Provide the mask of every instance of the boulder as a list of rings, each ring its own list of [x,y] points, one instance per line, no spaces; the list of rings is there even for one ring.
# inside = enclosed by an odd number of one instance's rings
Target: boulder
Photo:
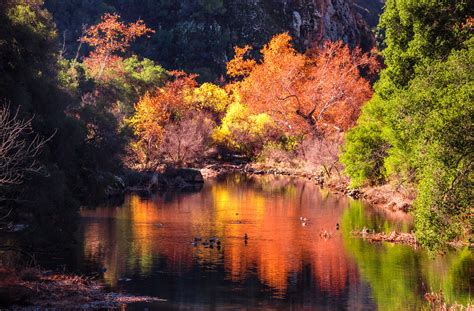
[[[105,190],[104,188],[106,198],[111,198],[120,196],[124,196],[126,188],[124,180],[120,177],[115,175],[109,174],[105,174],[106,178],[104,179],[104,183],[106,183]]]
[[[204,180],[203,176],[199,170],[187,168],[179,168],[167,167],[163,173],[153,173],[148,176],[146,186],[142,187],[144,189],[149,193],[157,191],[171,190],[188,191],[199,191],[202,187]],[[137,192],[136,190],[142,188],[138,187],[133,188],[129,188],[130,191]]]
[[[182,178],[185,182],[192,183],[204,183],[204,179],[202,174],[200,170],[188,168],[166,168],[164,175],[167,178],[174,178],[178,177]]]

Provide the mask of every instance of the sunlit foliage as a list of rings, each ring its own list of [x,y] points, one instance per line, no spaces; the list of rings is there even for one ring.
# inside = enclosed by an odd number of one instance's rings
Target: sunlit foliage
[[[230,61],[228,67],[228,74],[232,77],[244,77],[242,81],[236,83],[235,87],[241,95],[243,101],[254,111],[269,113],[277,123],[288,131],[294,133],[306,133],[310,132],[318,136],[324,135],[331,131],[340,131],[348,129],[355,121],[359,113],[360,106],[371,97],[372,92],[369,82],[361,76],[361,71],[364,67],[371,71],[377,66],[373,55],[362,53],[358,48],[352,51],[346,46],[339,42],[327,42],[320,48],[316,48],[307,54],[302,54],[296,51],[291,43],[291,37],[285,33],[276,36],[261,50],[262,60],[258,62],[244,58],[250,47],[236,49],[236,58]]]
[[[133,143],[132,147],[137,157],[137,161],[149,169],[155,168],[160,164],[161,156],[160,148],[163,138],[164,128],[169,122],[178,121],[188,112],[192,104],[185,99],[190,96],[197,85],[194,75],[187,75],[182,72],[174,72],[172,80],[166,83],[163,87],[151,92],[146,93],[135,106],[135,113],[129,122],[132,126],[137,137],[137,141]]]
[[[121,57],[117,54],[126,52],[132,42],[138,38],[154,31],[146,27],[142,20],[139,20],[134,23],[126,24],[120,21],[120,15],[106,13],[101,19],[100,23],[92,26],[87,29],[84,35],[80,40],[93,48],[93,50],[85,61],[86,66],[88,67],[92,75],[98,79],[102,78],[105,69],[116,71],[120,70],[120,63]]]
[[[220,127],[216,128],[213,134],[214,141],[226,150],[241,153],[251,157],[257,155],[263,148],[265,144],[277,138],[277,129],[273,120],[269,115],[264,113],[256,114],[252,114],[250,110],[244,105],[238,102],[234,102],[229,107]]]
[[[195,107],[195,109],[210,113],[214,116],[216,120],[220,120],[228,107],[232,101],[231,96],[222,88],[214,84],[210,83],[205,83],[193,90],[193,92],[185,99],[189,102]]]

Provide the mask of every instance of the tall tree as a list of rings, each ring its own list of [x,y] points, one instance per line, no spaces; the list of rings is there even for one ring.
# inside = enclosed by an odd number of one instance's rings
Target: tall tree
[[[107,67],[117,66],[117,64],[122,58],[116,53],[125,53],[133,41],[140,37],[155,32],[147,27],[143,21],[139,20],[134,23],[125,24],[120,20],[120,15],[106,13],[101,19],[99,23],[88,28],[81,40],[91,46],[93,50],[84,62],[88,66],[94,77],[101,79],[106,68]]]
[[[317,136],[321,136],[335,129],[339,131],[348,129],[355,121],[359,113],[360,106],[371,97],[372,93],[371,87],[368,81],[362,77],[361,72],[364,68],[375,69],[375,59],[372,55],[363,53],[358,49],[351,50],[340,42],[325,42],[322,47],[314,49],[306,54],[298,53],[291,44],[291,37],[286,33],[275,36],[261,51],[262,60],[258,62],[244,57],[250,48],[236,49],[236,58],[228,63],[229,75],[233,77],[244,77],[242,81],[236,83],[236,88],[242,97],[242,101],[257,112],[268,112],[278,122],[294,133],[300,133],[311,132]]]
[[[469,212],[466,208],[466,202],[470,200],[472,206],[472,194],[466,181],[472,169],[472,151],[469,147],[472,143],[472,85],[473,81],[472,70],[472,17],[474,8],[471,1],[460,0],[452,1],[428,1],[388,0],[379,26],[382,33],[386,68],[382,71],[380,80],[375,85],[375,96],[365,107],[356,127],[347,135],[342,160],[355,186],[371,183],[380,183],[395,179],[398,184],[416,184],[419,196],[415,202],[415,224],[420,241],[432,249],[442,249],[453,237],[466,238],[472,227],[465,220]]]

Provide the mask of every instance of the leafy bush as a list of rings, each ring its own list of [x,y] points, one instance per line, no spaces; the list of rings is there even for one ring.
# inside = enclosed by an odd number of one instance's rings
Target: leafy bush
[[[222,120],[222,124],[214,130],[213,137],[216,144],[225,150],[242,154],[250,157],[254,157],[259,154],[265,145],[279,136],[278,131],[272,119],[269,115],[263,113],[259,114],[252,114],[245,105],[235,102],[230,105],[225,116]]]
[[[206,112],[212,114],[215,120],[218,121],[223,117],[227,108],[230,104],[232,100],[228,93],[223,89],[216,85],[211,83],[204,83],[199,87],[194,89],[192,93],[187,96],[186,100],[192,103],[195,109]]]
[[[344,172],[351,177],[351,187],[359,187],[365,184],[377,184],[385,181],[386,173],[384,165],[384,161],[387,154],[388,144],[384,139],[378,126],[367,122],[362,122],[346,134],[345,144],[340,158],[341,162],[345,167]]]

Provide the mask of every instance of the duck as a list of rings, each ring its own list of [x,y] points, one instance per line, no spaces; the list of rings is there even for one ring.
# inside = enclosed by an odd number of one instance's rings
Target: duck
[[[339,223],[336,223],[336,230],[339,230]]]
[[[326,230],[324,230],[322,229],[320,233],[320,237],[326,239],[326,240],[330,238],[331,238],[331,233]]]

